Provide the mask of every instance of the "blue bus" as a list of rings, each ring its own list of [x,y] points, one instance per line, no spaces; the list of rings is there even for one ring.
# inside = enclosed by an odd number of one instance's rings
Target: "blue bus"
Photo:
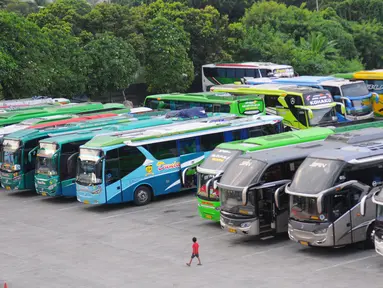
[[[181,124],[173,124],[119,133],[114,136],[97,136],[81,147],[77,165],[76,190],[78,201],[87,204],[108,204],[134,201],[136,205],[146,205],[156,196],[196,188],[196,180],[195,169],[216,146],[222,143],[283,132],[282,117],[266,115],[242,117],[237,116],[217,119],[200,119]]]
[[[324,89],[329,91],[333,97],[335,102],[339,102],[344,104],[346,108],[346,115],[342,114],[340,107],[337,107],[337,115],[340,122],[370,119],[374,117],[374,113],[372,105],[374,101],[379,101],[379,95],[369,91],[367,85],[362,81],[352,81],[331,76],[299,76],[299,77],[272,79],[254,79],[246,78],[245,83],[253,85],[271,83],[288,84],[302,86],[307,86],[315,88]]]

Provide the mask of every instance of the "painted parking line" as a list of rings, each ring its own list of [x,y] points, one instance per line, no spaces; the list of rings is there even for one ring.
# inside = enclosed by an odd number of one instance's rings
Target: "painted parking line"
[[[287,244],[273,248],[272,248],[265,250],[260,251],[253,253],[242,256],[241,258],[245,258],[250,257],[256,255],[262,254],[274,251],[275,250],[290,246],[294,245],[294,243],[291,243]]]
[[[339,263],[331,266],[329,266],[315,270],[316,272],[330,269],[346,265],[348,264],[357,262],[372,258],[378,257],[378,256],[382,257],[380,255],[376,254],[356,259]]]

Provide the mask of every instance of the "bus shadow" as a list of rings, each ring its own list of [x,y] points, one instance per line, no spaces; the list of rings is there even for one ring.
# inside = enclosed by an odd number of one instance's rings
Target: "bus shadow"
[[[104,213],[109,212],[122,210],[126,209],[130,207],[136,207],[131,203],[119,203],[117,204],[108,204],[96,205],[88,206],[84,204],[84,209],[91,212],[96,213]]]
[[[253,245],[262,246],[268,246],[282,243],[291,241],[288,236],[287,234],[280,234],[270,237],[249,236],[238,235],[236,235],[240,237],[236,237],[230,241],[229,247],[236,246],[236,245],[247,246],[255,246]]]
[[[62,204],[72,203],[77,202],[77,201],[76,197],[43,197],[42,195],[42,201],[48,203],[61,205]]]
[[[362,253],[368,251],[372,251],[372,249],[366,249],[368,250],[361,249],[359,245],[357,244],[352,244],[342,247],[338,248],[326,247],[303,247],[303,249],[299,249],[296,253],[299,253],[307,257],[324,258],[328,259],[329,258],[335,258],[345,256],[352,254]]]
[[[8,197],[23,198],[31,198],[40,196],[36,193],[36,192],[32,190],[16,191],[9,192],[4,190],[5,191],[1,191],[1,193],[6,193]]]

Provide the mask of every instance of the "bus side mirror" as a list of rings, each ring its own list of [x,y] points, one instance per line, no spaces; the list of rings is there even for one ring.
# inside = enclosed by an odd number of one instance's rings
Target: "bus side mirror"
[[[377,93],[373,93],[373,96],[376,104],[378,104],[380,99],[379,100],[379,95]]]
[[[344,104],[339,102],[336,102],[336,105],[339,105],[341,108],[341,112],[344,116],[346,114],[346,110]]]
[[[310,110],[312,109],[308,110],[309,119],[313,119],[314,116],[312,110]]]
[[[366,210],[366,205],[367,195],[363,196],[362,200],[361,198],[360,211],[362,216],[365,216]]]
[[[248,187],[245,187],[242,191],[242,202],[243,206],[246,206],[247,204],[247,195]]]

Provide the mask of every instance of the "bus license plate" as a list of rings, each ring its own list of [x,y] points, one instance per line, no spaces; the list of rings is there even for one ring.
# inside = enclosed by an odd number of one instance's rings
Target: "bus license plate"
[[[212,219],[212,215],[206,214],[205,215],[207,219]]]
[[[83,204],[84,203],[85,204],[89,204],[89,200],[84,200]]]
[[[10,186],[6,186],[6,190],[11,190]]]
[[[237,230],[232,228],[229,228],[228,231],[232,233],[237,233]]]
[[[42,196],[47,196],[47,193],[46,192],[42,192]]]
[[[305,246],[309,246],[309,243],[305,241],[300,241],[300,244]]]

